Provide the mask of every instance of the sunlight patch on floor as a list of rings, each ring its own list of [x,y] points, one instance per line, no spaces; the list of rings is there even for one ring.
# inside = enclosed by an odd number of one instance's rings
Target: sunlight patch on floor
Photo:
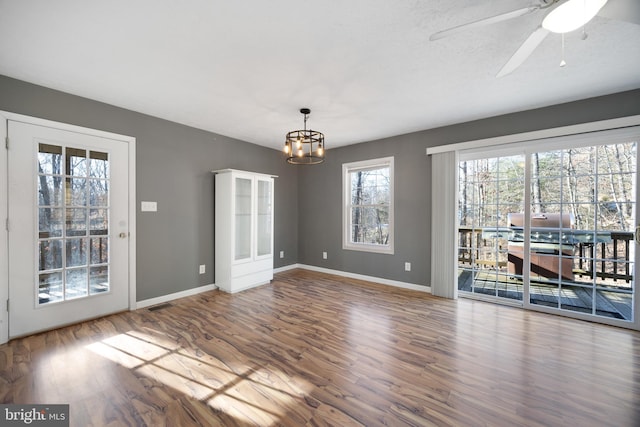
[[[104,358],[170,387],[186,396],[204,402],[215,411],[223,411],[240,421],[260,425],[275,425],[286,415],[304,402],[304,396],[311,390],[312,385],[301,378],[289,378],[286,374],[271,366],[263,368],[259,366],[233,370],[218,359],[207,354],[199,358],[169,339],[162,338],[161,333],[150,329],[149,333],[138,331],[130,331],[87,345],[87,349]]]

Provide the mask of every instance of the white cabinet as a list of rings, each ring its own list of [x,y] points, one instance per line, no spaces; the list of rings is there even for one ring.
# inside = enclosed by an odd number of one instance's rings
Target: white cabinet
[[[215,283],[221,290],[233,293],[270,282],[273,277],[273,258],[274,176],[230,169],[214,171],[215,177]]]

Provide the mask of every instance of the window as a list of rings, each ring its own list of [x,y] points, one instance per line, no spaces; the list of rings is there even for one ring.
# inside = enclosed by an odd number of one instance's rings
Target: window
[[[393,254],[394,250],[393,241],[393,191],[394,157],[388,157],[377,159],[343,164],[343,249]]]

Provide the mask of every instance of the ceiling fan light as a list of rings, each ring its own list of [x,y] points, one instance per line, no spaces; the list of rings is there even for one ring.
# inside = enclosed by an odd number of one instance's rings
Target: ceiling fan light
[[[583,26],[593,18],[607,2],[607,0],[570,0],[562,4],[550,12],[544,19],[542,23],[542,27],[549,31],[556,33],[565,33],[573,31]]]

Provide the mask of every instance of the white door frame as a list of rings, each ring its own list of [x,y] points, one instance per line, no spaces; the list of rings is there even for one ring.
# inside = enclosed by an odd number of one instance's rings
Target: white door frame
[[[129,175],[128,194],[129,254],[128,278],[129,282],[129,310],[136,309],[136,179],[136,138],[104,131],[17,114],[0,110],[0,133],[6,141],[7,135],[7,121],[9,120],[95,136],[116,140],[127,143],[128,149],[128,169]],[[6,225],[8,209],[8,153],[6,148],[0,150],[0,208],[4,214],[0,216],[4,224],[0,225],[0,239],[3,243],[0,247],[0,313],[0,344],[7,342],[9,331],[7,303],[9,295],[8,268],[8,234]]]

